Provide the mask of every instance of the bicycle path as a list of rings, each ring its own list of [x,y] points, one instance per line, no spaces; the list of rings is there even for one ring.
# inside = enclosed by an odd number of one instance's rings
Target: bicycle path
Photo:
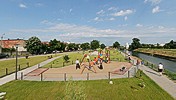
[[[56,59],[62,57],[62,54],[61,56],[55,57],[42,62],[39,64],[33,66],[20,71],[19,70],[17,74],[18,78],[17,76],[18,80],[21,76],[22,71],[23,72],[23,76],[24,75],[36,69],[40,66],[43,66]],[[0,86],[4,84],[13,80],[15,80],[15,73],[8,75],[2,78],[0,78]]]
[[[166,76],[164,75],[160,76],[159,73],[143,65],[140,67],[141,71],[142,69],[144,73],[149,77],[163,89],[169,93],[175,100],[176,98],[176,83],[175,83]]]

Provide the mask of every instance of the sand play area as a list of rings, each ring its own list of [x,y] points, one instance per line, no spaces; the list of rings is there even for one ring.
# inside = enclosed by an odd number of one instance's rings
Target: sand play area
[[[95,71],[94,72],[93,68],[89,69],[85,68],[85,69],[81,75],[81,72],[84,67],[82,65],[81,69],[76,69],[75,64],[59,68],[40,68],[33,71],[26,75],[30,80],[40,80],[41,73],[43,73],[42,78],[43,76],[43,80],[50,81],[56,81],[56,80],[60,81],[69,80],[71,77],[74,80],[87,80],[104,79],[108,79],[109,77],[114,78],[120,78],[127,77],[126,73],[132,66],[132,64],[127,62],[123,62],[111,61],[111,63],[103,63],[103,69],[99,69],[98,66],[99,65],[94,65],[94,67],[96,71],[96,74]],[[125,67],[125,70],[121,71],[119,70],[123,67]]]

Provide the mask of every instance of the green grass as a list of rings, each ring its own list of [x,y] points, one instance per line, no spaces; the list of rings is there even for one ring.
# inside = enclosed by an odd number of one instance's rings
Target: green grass
[[[109,80],[101,80],[81,81],[75,81],[75,84],[79,84],[77,86],[80,86],[80,82],[83,90],[80,91],[86,95],[86,100],[174,100],[171,96],[162,89],[154,82],[145,75],[142,72],[142,77],[135,78],[131,78],[115,79],[112,80],[114,84],[109,84]],[[65,90],[67,90],[68,93],[68,87],[65,86],[70,82],[55,82],[25,81],[13,81],[8,83],[1,86],[0,87],[0,91],[4,91],[7,92],[6,99],[11,100],[39,100],[60,100],[64,98],[66,93],[67,94]],[[78,87],[74,88],[74,84],[72,89],[74,89],[74,91],[69,90],[70,94],[72,94],[72,92],[76,93]],[[146,87],[142,88],[137,84],[144,82],[145,86]]]
[[[176,49],[150,49],[142,48],[138,48],[140,49],[136,49],[135,51],[147,53],[151,54],[164,55],[162,56],[175,57],[176,59]]]
[[[70,58],[68,63],[64,63],[64,66],[67,66],[75,63],[76,59],[79,59],[80,61],[80,63],[82,59],[84,54],[82,53],[84,52],[80,52],[78,53],[77,51],[76,53],[72,53],[68,54],[69,58]],[[42,67],[48,68],[53,67],[51,68],[56,68],[63,67],[63,63],[64,61],[62,56],[61,58],[59,58],[51,62],[44,66]],[[110,58],[113,62],[115,60],[116,62],[117,60],[120,61],[124,62],[125,60],[124,56],[119,53],[118,51],[113,49],[114,50],[109,51],[112,52],[110,54]],[[93,60],[95,56],[96,58],[97,56],[93,55],[89,57]],[[88,53],[88,51],[87,51],[84,53]]]
[[[41,56],[31,57],[31,55],[28,59],[22,58],[18,59],[18,65],[20,65],[20,69],[23,69],[27,67],[27,63],[29,63],[29,67],[35,65],[44,61],[48,59],[48,56]],[[6,76],[6,67],[8,69],[8,73],[10,73],[14,72],[16,67],[15,68],[16,64],[16,60],[14,59],[10,60],[8,60],[0,61],[0,77],[4,76],[5,74]],[[54,57],[57,56],[59,55],[54,55]]]

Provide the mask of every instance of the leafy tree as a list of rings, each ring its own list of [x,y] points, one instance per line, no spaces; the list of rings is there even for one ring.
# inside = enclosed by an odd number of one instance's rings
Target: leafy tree
[[[140,47],[141,47],[140,40],[138,38],[134,38],[132,39],[133,41],[130,46],[129,49],[132,50],[136,49]]]
[[[104,49],[106,47],[105,44],[101,44],[100,47],[102,49]]]
[[[54,40],[50,40],[49,44],[50,46],[50,50],[52,51],[56,51],[54,52],[59,51],[60,51],[60,46],[61,48],[60,41],[57,41],[55,38]]]
[[[91,49],[95,50],[95,49],[99,48],[100,45],[98,40],[95,40],[91,41]]]
[[[61,42],[60,45],[61,45],[60,49],[61,51],[65,51],[66,45],[64,42]]]
[[[63,58],[65,62],[68,62],[70,58],[69,57],[68,55],[65,55]]]
[[[37,54],[41,53],[41,42],[39,38],[34,36],[34,37],[29,38],[26,43],[26,48],[29,53],[33,54]]]
[[[116,41],[117,42],[113,43],[113,48],[119,48],[120,47],[120,43]]]
[[[82,49],[85,50],[90,49],[90,44],[88,43],[82,43],[81,46]]]
[[[169,49],[176,49],[176,41],[175,43],[172,39],[170,42],[165,44],[164,47],[164,48]]]
[[[68,50],[73,51],[75,47],[75,43],[72,43],[68,44]]]

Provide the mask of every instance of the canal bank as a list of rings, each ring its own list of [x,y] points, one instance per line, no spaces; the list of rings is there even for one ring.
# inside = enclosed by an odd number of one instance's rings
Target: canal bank
[[[143,53],[137,52],[131,52],[132,55],[140,58],[143,60],[148,61],[150,63],[154,64],[156,66],[160,63],[161,63],[165,66],[163,67],[169,71],[176,73],[176,61],[170,60],[163,58],[158,57]]]

